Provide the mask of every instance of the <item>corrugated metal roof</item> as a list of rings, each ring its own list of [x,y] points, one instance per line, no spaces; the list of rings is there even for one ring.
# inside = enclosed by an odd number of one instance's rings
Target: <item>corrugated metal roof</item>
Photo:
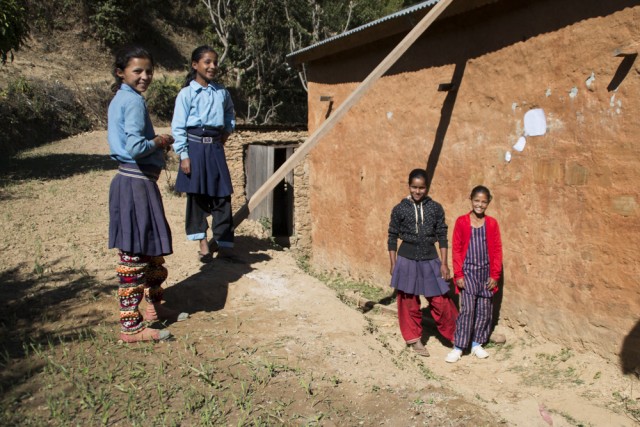
[[[287,55],[287,58],[291,57],[315,48],[322,45],[330,43],[338,39],[344,38],[356,33],[375,26],[383,22],[388,21],[411,14],[417,11],[431,7],[441,0],[428,0],[384,17],[361,26],[337,35],[324,40],[294,52]]]

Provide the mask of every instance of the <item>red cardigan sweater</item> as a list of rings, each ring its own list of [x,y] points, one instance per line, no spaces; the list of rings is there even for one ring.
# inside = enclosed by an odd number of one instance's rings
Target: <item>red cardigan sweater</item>
[[[452,253],[454,274],[454,281],[465,276],[462,269],[471,237],[471,227],[470,212],[468,214],[461,216],[456,220],[453,233]],[[490,277],[497,281],[500,279],[502,268],[502,257],[503,259],[501,237],[499,227],[495,218],[485,215],[486,237],[490,271],[489,273]],[[493,292],[496,293],[499,289],[496,287]]]

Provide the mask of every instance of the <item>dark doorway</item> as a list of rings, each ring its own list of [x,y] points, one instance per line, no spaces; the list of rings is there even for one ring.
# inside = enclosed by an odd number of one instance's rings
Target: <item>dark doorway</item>
[[[272,235],[275,237],[290,237],[293,233],[293,193],[294,189],[293,182],[293,172],[289,172],[285,177],[274,189],[273,194],[272,227]],[[293,152],[293,147],[288,147],[284,148],[275,148],[274,157],[274,170],[276,170],[290,157]]]
[[[289,246],[289,238],[293,235],[294,229],[293,223],[294,199],[294,176],[292,170],[285,177],[274,189],[249,215],[249,219],[260,222],[263,226],[271,228],[271,235],[275,238],[277,243],[283,246]],[[245,155],[246,194],[249,199],[260,187],[293,153],[297,145],[273,146],[258,144],[252,144],[247,147]]]

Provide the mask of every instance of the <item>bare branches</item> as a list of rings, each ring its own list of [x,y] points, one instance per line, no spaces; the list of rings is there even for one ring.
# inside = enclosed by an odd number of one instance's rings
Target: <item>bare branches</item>
[[[231,0],[218,0],[215,9],[212,4],[212,0],[201,0],[202,4],[206,7],[210,17],[212,25],[224,49],[220,54],[219,59],[219,63],[222,64],[226,58],[229,50],[229,26],[227,20],[229,13]]]
[[[342,31],[345,32],[349,29],[350,24],[354,8],[356,7],[358,1],[350,0],[348,5],[348,9],[347,18]]]

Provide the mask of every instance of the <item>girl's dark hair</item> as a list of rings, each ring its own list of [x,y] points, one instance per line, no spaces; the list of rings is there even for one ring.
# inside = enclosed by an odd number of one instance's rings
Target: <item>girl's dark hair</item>
[[[411,182],[416,178],[420,178],[427,182],[427,174],[426,170],[422,169],[415,169],[411,171],[409,175],[408,184],[411,185]]]
[[[478,194],[485,194],[487,197],[488,201],[492,201],[492,196],[489,189],[487,187],[480,185],[478,185],[472,189],[470,196],[470,199],[472,199]]]
[[[112,72],[115,81],[110,88],[114,94],[121,86],[123,79],[117,75],[116,71],[125,69],[129,63],[130,60],[134,58],[144,58],[149,60],[154,67],[155,65],[153,57],[149,51],[142,47],[137,45],[128,45],[122,47],[115,52],[115,57]]]
[[[189,71],[185,79],[184,87],[188,86],[191,81],[195,80],[196,75],[196,71],[191,64],[199,62],[203,55],[208,52],[213,53],[216,57],[216,62],[219,55],[213,48],[207,45],[203,45],[196,48],[192,53],[191,57],[191,61],[189,64]]]

